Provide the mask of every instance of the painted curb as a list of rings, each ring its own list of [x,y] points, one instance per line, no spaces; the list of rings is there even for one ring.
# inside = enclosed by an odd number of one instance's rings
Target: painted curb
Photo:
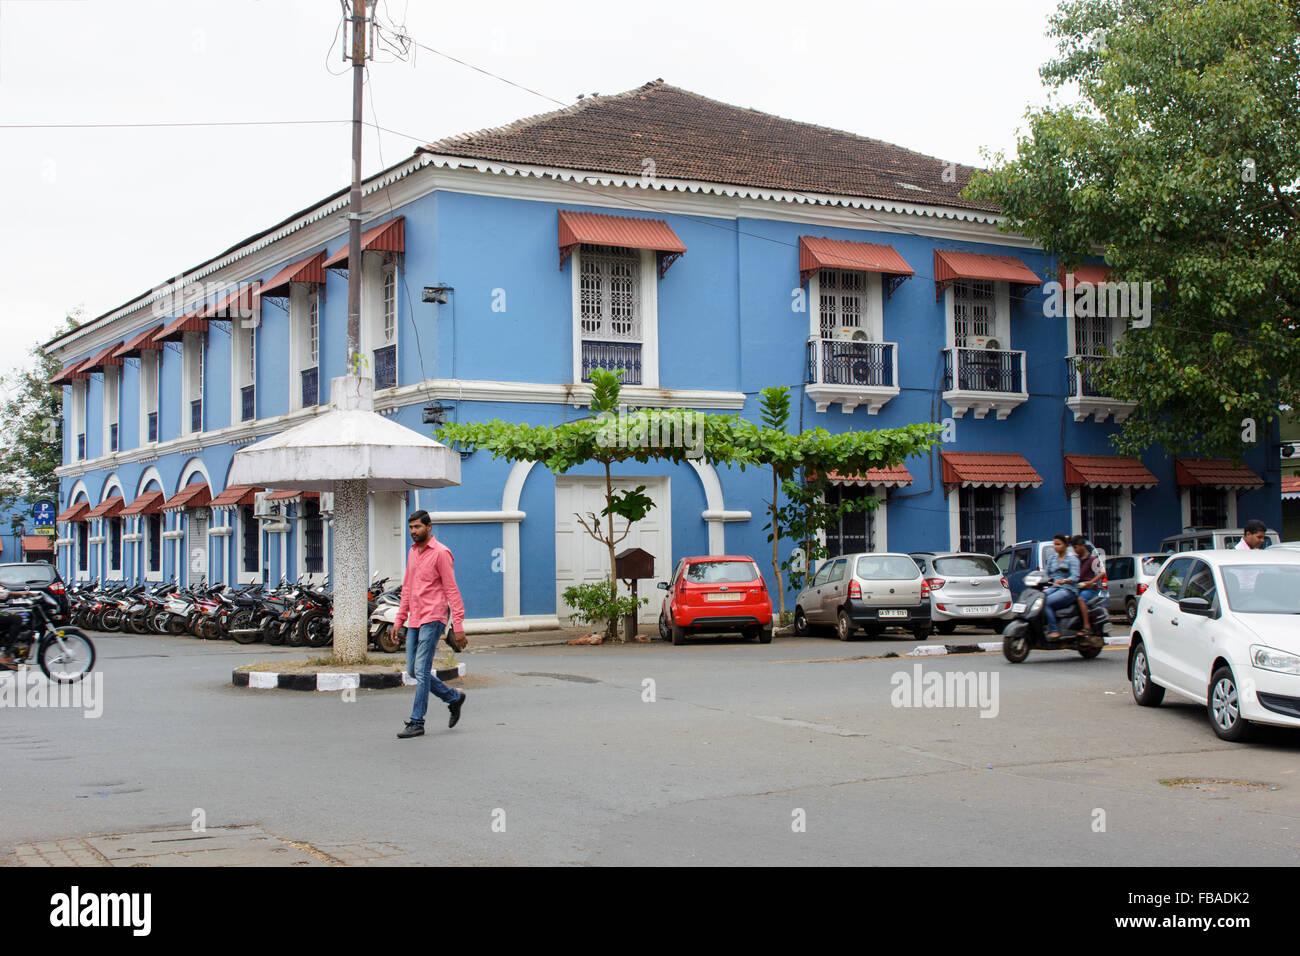
[[[908,657],[940,656],[956,654],[983,652],[1000,652],[1003,645],[1001,641],[987,641],[969,645],[920,645],[899,656]],[[1127,646],[1131,643],[1128,635],[1119,637],[1107,637],[1104,642],[1109,646]]]
[[[404,686],[414,686],[416,681],[404,673],[391,673],[371,674],[336,672],[322,673],[293,673],[255,672],[235,670],[232,674],[233,686],[255,689],[277,689],[334,692],[353,689],[389,689]],[[435,672],[439,680],[446,681],[465,676],[467,669],[467,663],[461,662],[454,667],[440,669]]]

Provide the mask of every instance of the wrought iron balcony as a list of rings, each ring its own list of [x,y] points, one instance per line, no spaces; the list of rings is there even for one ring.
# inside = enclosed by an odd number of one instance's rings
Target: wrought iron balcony
[[[620,369],[625,371],[622,382],[627,385],[642,385],[642,348],[641,343],[623,342],[582,341],[581,367],[582,381],[590,381],[591,370],[596,369],[614,371]]]
[[[850,413],[859,405],[867,405],[869,414],[875,414],[887,402],[898,394],[897,343],[877,342],[811,336],[806,345],[805,391],[814,401],[818,411],[824,411],[832,404],[840,404],[843,412]]]
[[[300,376],[301,384],[301,404],[303,408],[315,406],[319,403],[318,367],[301,370]]]
[[[247,421],[252,420],[255,416],[255,385],[249,385],[241,387],[241,421]]]
[[[158,411],[148,412],[147,419],[147,440],[155,443],[158,439]]]
[[[1103,421],[1112,416],[1116,422],[1123,422],[1132,412],[1136,403],[1121,402],[1107,395],[1099,384],[1100,371],[1107,359],[1103,356],[1083,356],[1067,356],[1067,405],[1073,413],[1076,421],[1082,421],[1091,416],[1097,421]]]
[[[191,430],[194,432],[202,432],[202,399],[191,400],[190,406],[191,414]]]
[[[945,367],[943,400],[951,406],[956,417],[961,417],[973,409],[976,418],[984,418],[989,411],[994,411],[998,419],[1005,419],[1013,409],[1028,400],[1026,373],[1026,352],[1015,350],[951,348],[944,350]]]
[[[397,382],[396,355],[396,345],[391,345],[373,351],[374,364],[374,386],[376,390],[395,387]]]

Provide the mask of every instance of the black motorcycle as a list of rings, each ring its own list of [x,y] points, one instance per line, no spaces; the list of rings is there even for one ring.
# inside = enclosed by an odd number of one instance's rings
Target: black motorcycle
[[[1098,593],[1087,603],[1092,635],[1084,630],[1077,601],[1072,600],[1069,605],[1056,612],[1060,638],[1048,641],[1045,614],[1045,591],[1050,585],[1042,572],[1032,572],[1024,577],[1025,588],[1011,607],[1016,616],[1003,630],[1003,654],[1012,663],[1024,662],[1032,649],[1075,650],[1087,660],[1096,657],[1104,646],[1104,636],[1109,633],[1109,596],[1104,584]]]
[[[55,624],[54,618],[61,612],[57,602],[48,595],[35,591],[31,598],[12,598],[6,610],[20,618],[20,627],[11,646],[11,653],[18,665],[31,663],[33,657],[44,675],[50,680],[61,683],[72,683],[81,679],[92,670],[96,657],[94,645],[79,628]]]

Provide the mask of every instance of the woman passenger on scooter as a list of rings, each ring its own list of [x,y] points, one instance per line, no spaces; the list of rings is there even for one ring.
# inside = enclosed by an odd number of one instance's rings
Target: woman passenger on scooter
[[[1045,591],[1045,615],[1049,631],[1046,636],[1048,640],[1058,640],[1060,635],[1056,611],[1069,606],[1077,597],[1080,568],[1079,560],[1069,546],[1069,535],[1057,534],[1053,538],[1054,557],[1049,559],[1044,570],[1051,586]]]

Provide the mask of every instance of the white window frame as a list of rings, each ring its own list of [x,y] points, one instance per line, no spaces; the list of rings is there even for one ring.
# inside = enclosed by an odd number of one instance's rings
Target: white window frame
[[[400,300],[400,278],[397,274],[397,261],[385,262],[382,254],[370,252],[362,254],[362,288],[360,350],[367,364],[363,373],[375,378],[374,351],[391,345],[397,347],[396,357],[398,361],[396,383],[401,384],[400,367],[400,330],[402,315]],[[385,280],[390,274],[393,280],[393,325],[391,338],[385,334],[384,289]]]
[[[1014,350],[1011,340],[1010,317],[1010,285],[1004,281],[990,282],[993,288],[993,302],[994,310],[988,338],[997,339],[1001,350]],[[987,280],[962,280],[958,279],[945,289],[945,340],[947,348],[957,348],[955,323],[958,287],[974,281],[989,281]],[[972,343],[961,347],[968,348],[978,347]]]
[[[257,338],[258,327],[254,326],[244,327],[243,320],[236,318],[231,321],[231,367],[230,380],[233,384],[231,391],[231,408],[230,421],[232,425],[238,425],[244,422],[242,415],[242,388],[251,384],[254,388],[254,417],[248,421],[255,421],[257,417]],[[248,349],[251,343],[252,351],[252,367],[250,371]]]
[[[144,350],[140,355],[139,418],[138,444],[142,446],[151,444],[148,438],[148,414],[159,412],[158,400],[161,356],[161,350]],[[152,444],[156,444],[161,434],[161,427],[159,433]]]
[[[124,579],[125,557],[125,519],[118,518],[104,518],[101,522],[101,532],[104,539],[103,552],[103,566],[107,580],[120,581]],[[111,527],[114,521],[120,522],[121,531],[118,537],[118,567],[116,571],[112,570],[112,540]]]
[[[110,440],[112,425],[118,424],[118,450],[122,449],[122,439],[120,421],[121,366],[106,366],[103,371],[103,402],[102,447],[104,455],[114,454]]]
[[[86,425],[87,417],[88,381],[84,379],[77,379],[72,381],[71,402],[71,460],[76,461],[89,458],[89,437]],[[78,435],[86,435],[86,446],[84,455],[78,455]]]
[[[244,535],[245,529],[245,519],[242,507],[237,506],[233,509],[236,516],[235,525],[235,534],[238,540],[238,546],[234,548],[236,564],[235,569],[236,580],[240,584],[248,584],[260,581],[264,558],[263,534],[260,520],[255,515],[250,519],[257,528],[257,570],[253,572],[244,571],[245,543]]]
[[[1003,487],[1003,538],[1000,549],[1009,547],[1017,542],[1017,524],[1016,515],[1017,489],[1013,486]],[[949,551],[961,551],[960,487],[953,487],[948,494],[949,514]]]
[[[295,526],[294,531],[297,575],[298,579],[303,579],[308,573],[305,567],[305,528],[306,516],[304,512],[305,499],[299,499],[296,504]],[[310,572],[312,576],[311,580],[318,585],[329,576],[331,552],[330,543],[331,533],[331,522],[329,516],[323,513],[319,516],[322,523],[322,570],[318,572]],[[316,499],[318,508],[321,500]]]
[[[182,412],[181,434],[198,434],[206,428],[207,418],[206,402],[204,398],[204,375],[205,353],[204,332],[185,332],[182,342],[182,393],[184,397]],[[196,432],[192,427],[192,418],[191,403],[196,400],[203,401],[201,428]]]
[[[1240,527],[1238,515],[1238,493],[1231,489],[1226,489],[1227,513],[1227,522],[1225,527],[1230,528]],[[1185,486],[1180,489],[1181,528],[1187,528],[1191,526],[1191,505],[1190,498],[1192,486]]]
[[[658,268],[657,253],[653,250],[632,250],[639,253],[639,292],[641,335],[642,387],[659,387],[659,369],[657,308]],[[578,245],[570,256],[572,319],[573,366],[573,384],[582,385],[582,317],[581,284],[583,245]]]
[[[860,297],[859,328],[866,332],[871,342],[883,342],[883,284],[881,274],[872,272],[855,272],[847,270],[823,269],[812,275],[808,282],[808,298],[810,318],[809,335],[814,338],[826,338],[821,325],[821,297],[824,284],[822,275],[827,272],[859,276],[864,284]],[[829,338],[836,338],[835,329],[841,326],[833,325]]]
[[[291,288],[289,305],[290,327],[290,360],[291,372],[289,388],[289,410],[294,411],[303,408],[302,396],[301,373],[313,367],[317,368],[317,403],[320,404],[320,365],[319,361],[320,301],[319,291],[316,287],[295,283]],[[316,313],[316,332],[317,354],[314,360],[311,354],[311,327],[313,306]]]
[[[1120,492],[1120,530],[1121,550],[1118,554],[1133,554],[1133,490],[1130,486],[1114,489]],[[1070,493],[1071,523],[1071,535],[1083,534],[1082,523],[1081,489],[1076,489]],[[1109,553],[1106,557],[1115,557]]]
[[[143,514],[138,517],[137,531],[140,535],[141,554],[140,559],[140,566],[143,570],[145,580],[149,582],[162,582],[165,559],[166,539],[163,535],[167,529],[165,515],[159,514],[159,567],[155,570],[149,569],[150,550],[149,531],[152,515]]]

